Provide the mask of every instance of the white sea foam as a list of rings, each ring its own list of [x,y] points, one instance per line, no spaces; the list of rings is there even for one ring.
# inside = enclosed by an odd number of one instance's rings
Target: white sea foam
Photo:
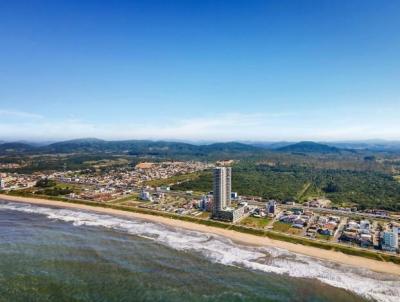
[[[27,213],[33,213],[45,215],[49,219],[63,220],[77,226],[83,225],[109,228],[126,232],[135,235],[154,240],[177,250],[188,251],[194,251],[200,253],[212,261],[227,265],[233,265],[261,271],[288,275],[292,277],[313,278],[330,285],[352,291],[362,296],[373,300],[393,302],[400,300],[400,278],[392,275],[376,273],[368,270],[350,267],[295,254],[281,249],[269,247],[258,248],[239,245],[226,238],[215,235],[169,227],[159,224],[136,219],[128,219],[97,213],[63,209],[59,209],[16,203],[1,203],[0,209],[21,211]]]

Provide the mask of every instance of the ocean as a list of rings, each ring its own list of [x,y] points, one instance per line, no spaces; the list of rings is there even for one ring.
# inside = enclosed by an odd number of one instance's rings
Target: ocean
[[[169,227],[161,224],[135,219],[130,219],[96,213],[0,201],[0,301],[212,301],[400,301],[400,277],[384,274],[314,259],[275,248],[250,247],[241,245],[219,236]]]

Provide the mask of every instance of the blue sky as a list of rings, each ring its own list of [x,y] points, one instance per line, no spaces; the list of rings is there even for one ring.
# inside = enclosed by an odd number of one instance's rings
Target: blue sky
[[[0,1],[0,139],[65,139],[83,137],[115,139],[248,140],[342,140],[379,138],[400,140],[400,1],[330,1],[326,0],[304,1],[79,1]]]

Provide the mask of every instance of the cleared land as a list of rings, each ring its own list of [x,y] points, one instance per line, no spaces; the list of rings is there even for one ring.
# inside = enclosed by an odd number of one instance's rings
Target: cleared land
[[[249,227],[262,229],[266,227],[271,221],[270,219],[266,218],[247,217],[239,221],[239,224],[245,226]]]
[[[273,230],[275,231],[284,233],[288,234],[297,235],[301,234],[304,231],[301,229],[293,228],[291,224],[278,221],[275,221],[273,225]]]

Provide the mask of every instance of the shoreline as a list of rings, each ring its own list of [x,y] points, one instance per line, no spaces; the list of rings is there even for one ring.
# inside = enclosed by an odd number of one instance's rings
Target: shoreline
[[[37,198],[13,196],[0,194],[0,199],[6,201],[26,203],[38,205],[89,211],[105,214],[120,216],[127,218],[137,218],[166,225],[172,227],[181,228],[194,231],[219,235],[241,244],[252,246],[264,246],[280,248],[295,253],[319,259],[355,267],[367,269],[377,272],[397,275],[400,276],[400,265],[390,262],[385,262],[346,254],[336,251],[320,249],[320,248],[271,239],[272,238],[258,236],[201,224],[159,216],[125,211],[116,209],[59,201]]]

